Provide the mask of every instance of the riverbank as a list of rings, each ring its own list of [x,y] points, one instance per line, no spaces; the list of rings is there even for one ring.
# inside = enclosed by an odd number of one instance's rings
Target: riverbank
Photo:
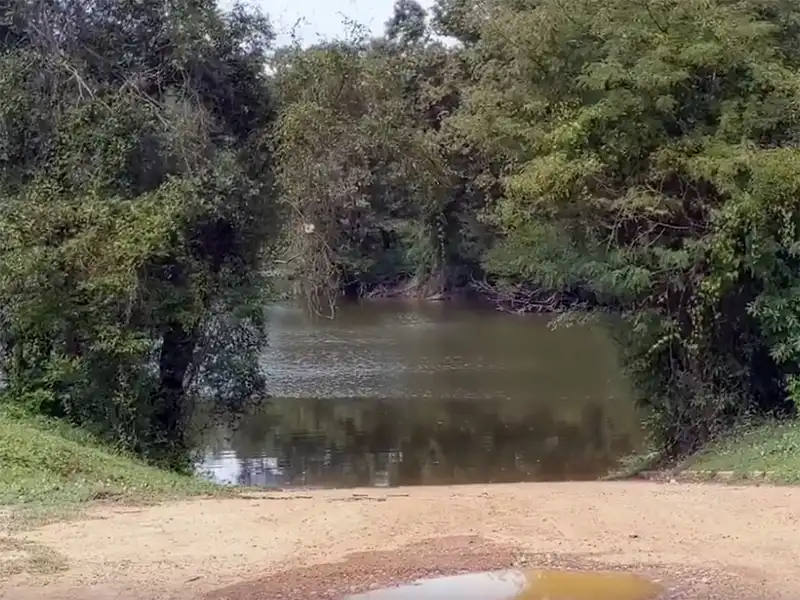
[[[625,458],[618,467],[604,479],[615,481],[636,478],[655,480],[673,480],[685,482],[718,481],[733,483],[765,483],[791,485],[800,483],[800,420],[774,421],[740,427],[718,440],[709,444],[698,452],[681,460],[665,463],[657,453],[641,453]]]
[[[351,286],[356,292],[341,290],[345,298],[373,301],[391,300],[428,303],[445,302],[463,303],[505,312],[512,314],[524,314],[537,313],[557,315],[568,309],[576,310],[589,304],[575,292],[557,291],[521,285],[503,285],[490,283],[486,280],[470,278],[470,282],[444,291],[442,284],[410,278],[387,282],[359,283]]]
[[[0,410],[0,506],[12,509],[17,518],[33,517],[46,518],[79,510],[92,501],[112,501],[129,504],[149,503],[184,498],[197,495],[230,493],[219,487],[199,479],[167,472],[149,466],[133,457],[114,452],[84,432],[64,424],[48,420],[15,415],[6,410]]]
[[[151,503],[203,495],[232,495],[232,491],[196,477],[179,475],[154,468],[131,456],[115,452],[84,432],[57,421],[25,417],[0,409],[0,506],[21,508],[80,507],[91,501],[107,500],[130,504]],[[663,478],[683,474],[692,477],[697,474],[723,474],[724,479],[743,480],[756,474],[774,483],[800,483],[800,421],[766,423],[739,429],[680,462],[656,470]],[[608,479],[626,479],[649,471],[658,461],[656,455],[638,455],[631,458]]]
[[[792,525],[800,519],[800,488],[677,485],[630,481],[610,482],[512,484],[289,492],[247,492],[234,495],[200,480],[158,471],[128,456],[112,453],[85,434],[56,423],[0,415],[0,516],[0,597],[18,600],[83,600],[112,597],[122,600],[226,600],[251,599],[326,600],[371,587],[461,571],[518,567],[542,568],[625,569],[665,582],[673,600],[768,600],[796,598],[800,592],[800,576],[793,569],[800,557],[800,532]],[[799,432],[794,424],[774,425],[741,433],[695,457],[691,464],[712,467],[770,468],[779,457],[787,479],[793,472],[792,449]]]
[[[16,513],[42,513],[77,510],[94,501],[112,501],[124,504],[145,504],[205,495],[230,497],[235,491],[194,477],[179,475],[154,468],[131,456],[115,452],[84,432],[57,421],[24,417],[0,409],[0,506],[15,509]],[[680,478],[690,480],[717,478],[738,481],[756,478],[775,483],[791,484],[800,482],[800,421],[768,423],[740,429],[676,464],[652,470],[657,458],[653,455],[634,456],[608,479],[622,480],[649,472],[657,479]]]

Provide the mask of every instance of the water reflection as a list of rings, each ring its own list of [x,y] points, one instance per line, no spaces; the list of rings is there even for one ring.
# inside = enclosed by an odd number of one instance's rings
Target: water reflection
[[[217,480],[247,485],[268,486],[342,486],[438,484],[540,480],[592,479],[609,470],[620,455],[631,452],[634,440],[629,432],[619,430],[602,405],[583,405],[577,420],[558,419],[551,409],[520,406],[518,415],[507,409],[503,415],[493,405],[474,401],[445,401],[425,403],[363,399],[293,399],[276,400],[216,431],[217,443],[203,462]]]
[[[665,591],[662,586],[632,574],[622,573],[599,573],[572,571],[503,571],[470,574],[424,580],[405,585],[351,596],[345,600],[451,600],[457,598],[461,600],[653,600]]]
[[[515,571],[507,572],[497,572],[473,573],[418,581],[411,584],[373,591],[349,597],[344,600],[508,600],[515,600],[527,586],[527,578],[524,573]]]
[[[228,418],[205,435],[202,469],[219,481],[262,486],[383,486],[538,480],[592,479],[608,471],[619,457],[634,450],[640,438],[639,422],[607,336],[599,329],[579,328],[551,331],[543,319],[440,307],[413,309],[399,304],[346,309],[335,321],[311,321],[299,311],[278,307],[272,317],[272,346],[263,359],[271,389],[281,397],[245,414]]]

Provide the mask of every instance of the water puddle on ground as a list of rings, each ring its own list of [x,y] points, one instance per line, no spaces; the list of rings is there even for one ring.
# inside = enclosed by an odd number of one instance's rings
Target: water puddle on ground
[[[619,573],[601,573],[570,571],[503,571],[495,572],[477,573],[423,580],[406,585],[374,591],[350,597],[346,600],[655,600],[664,590],[660,585],[631,574]]]

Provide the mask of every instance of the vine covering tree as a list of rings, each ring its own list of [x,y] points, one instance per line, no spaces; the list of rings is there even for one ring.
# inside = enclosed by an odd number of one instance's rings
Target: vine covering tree
[[[39,0],[9,3],[4,7],[0,72],[2,135],[0,139],[0,292],[3,371],[9,396],[33,409],[95,428],[124,446],[166,463],[185,459],[184,430],[190,412],[189,387],[219,382],[214,373],[224,366],[240,375],[237,385],[256,390],[261,379],[247,362],[263,338],[263,321],[257,301],[261,256],[273,237],[276,204],[270,183],[271,162],[267,132],[274,110],[262,67],[272,36],[267,19],[239,8],[222,14],[213,2]]]

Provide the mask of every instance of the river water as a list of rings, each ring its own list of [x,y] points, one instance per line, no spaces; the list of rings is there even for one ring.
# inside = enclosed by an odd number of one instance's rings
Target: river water
[[[216,481],[268,487],[328,487],[426,485],[524,481],[593,479],[606,473],[623,456],[636,449],[641,441],[640,416],[634,407],[611,340],[602,328],[586,326],[550,329],[547,316],[520,316],[441,303],[417,304],[383,301],[341,307],[335,320],[309,317],[302,309],[282,305],[270,309],[270,346],[262,359],[273,400],[236,418],[219,424],[204,433],[200,470]]]

